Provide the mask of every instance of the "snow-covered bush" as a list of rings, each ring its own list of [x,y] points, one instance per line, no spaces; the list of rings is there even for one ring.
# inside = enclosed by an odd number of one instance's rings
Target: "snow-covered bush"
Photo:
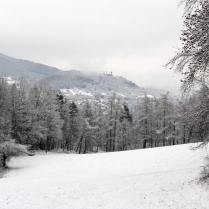
[[[4,154],[6,158],[7,163],[11,158],[11,157],[15,157],[20,155],[23,154],[32,155],[34,154],[30,154],[28,151],[29,146],[25,145],[18,144],[14,141],[16,140],[10,140],[0,143],[0,154]]]
[[[202,183],[209,183],[209,157],[207,157],[206,160],[205,164],[202,168],[200,175],[199,182]]]

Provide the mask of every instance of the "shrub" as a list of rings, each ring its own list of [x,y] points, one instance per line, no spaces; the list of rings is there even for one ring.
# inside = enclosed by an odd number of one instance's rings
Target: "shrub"
[[[209,183],[209,157],[206,157],[205,161],[205,165],[202,167],[199,180],[200,183]]]

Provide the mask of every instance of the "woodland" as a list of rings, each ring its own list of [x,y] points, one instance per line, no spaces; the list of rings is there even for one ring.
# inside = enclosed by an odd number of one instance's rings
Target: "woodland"
[[[67,101],[63,95],[57,93],[43,83],[38,83],[32,86],[23,79],[11,85],[1,78],[0,83],[1,110],[0,117],[0,133],[2,145],[9,140],[15,139],[15,143],[26,145],[30,145],[32,149],[37,149],[49,151],[53,150],[74,151],[79,153],[96,152],[100,151],[109,152],[136,149],[172,145],[202,141],[205,139],[195,131],[197,116],[192,113],[207,102],[203,96],[208,90],[206,87],[202,88],[186,100],[174,101],[169,97],[169,93],[161,95],[160,99],[149,97],[145,94],[141,101],[131,113],[127,104],[114,94],[108,100],[107,108],[103,108],[100,104],[90,102],[88,100],[79,105],[73,101]]]

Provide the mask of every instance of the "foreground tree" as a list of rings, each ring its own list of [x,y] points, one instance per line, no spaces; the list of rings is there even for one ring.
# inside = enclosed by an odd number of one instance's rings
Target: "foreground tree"
[[[188,103],[189,107],[186,113],[188,119],[187,120],[185,126],[190,127],[189,137],[197,140],[203,142],[197,147],[204,147],[208,144],[209,140],[209,129],[208,118],[209,107],[208,103],[209,67],[209,0],[182,0],[181,3],[185,5],[184,19],[184,27],[181,38],[183,46],[173,58],[168,62],[166,66],[169,66],[177,72],[181,73],[184,76],[182,82],[182,89],[184,92],[188,92],[195,86],[200,87],[200,91],[191,98],[196,102],[194,103]],[[203,170],[204,176],[201,177],[201,181],[209,178],[208,162]]]
[[[203,82],[208,82],[209,68],[208,70],[209,58],[209,24],[208,26],[209,20],[209,4],[208,0],[185,0],[180,2],[185,4],[184,23],[184,28],[182,32],[181,38],[183,46],[172,59],[168,62],[166,66],[170,66],[175,71],[182,74],[184,77],[182,81],[183,83],[182,87],[184,91],[188,91],[196,84],[200,84]]]
[[[192,142],[202,142],[195,148],[203,147],[207,145],[209,141],[209,100],[208,96],[209,94],[209,90],[207,86],[203,85],[200,90],[197,91],[188,99],[187,104],[187,109],[184,117],[188,118],[187,119],[188,136]]]

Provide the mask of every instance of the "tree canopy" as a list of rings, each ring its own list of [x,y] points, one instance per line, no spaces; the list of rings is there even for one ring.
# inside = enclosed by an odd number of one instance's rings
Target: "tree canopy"
[[[182,85],[182,89],[185,91],[190,90],[195,84],[208,83],[208,79],[209,71],[208,67],[209,61],[209,4],[208,0],[183,0],[179,3],[184,4],[185,8],[184,15],[184,27],[180,39],[182,42],[182,47],[178,51],[174,57],[165,65],[171,67],[174,71],[183,74]]]

